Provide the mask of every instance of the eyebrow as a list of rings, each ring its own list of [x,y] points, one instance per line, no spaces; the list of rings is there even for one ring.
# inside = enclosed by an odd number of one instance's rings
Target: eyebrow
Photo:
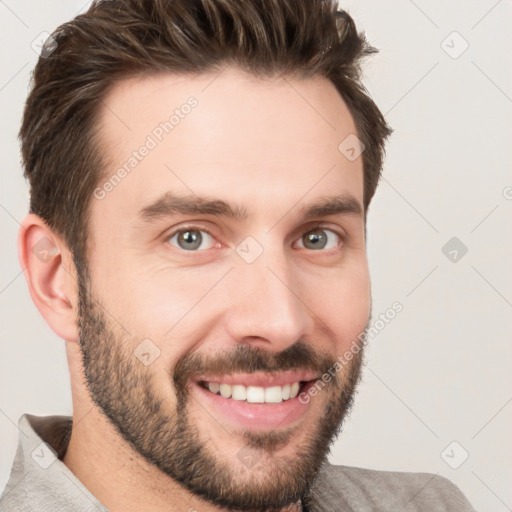
[[[152,222],[176,214],[199,214],[212,215],[239,220],[247,219],[249,215],[247,209],[239,205],[219,199],[209,199],[205,197],[193,196],[179,196],[168,192],[154,202],[140,209],[139,215],[145,222]],[[362,217],[363,209],[359,201],[353,195],[343,194],[345,195],[324,197],[311,204],[302,206],[299,210],[300,214],[306,219],[323,216],[342,214],[348,214]]]

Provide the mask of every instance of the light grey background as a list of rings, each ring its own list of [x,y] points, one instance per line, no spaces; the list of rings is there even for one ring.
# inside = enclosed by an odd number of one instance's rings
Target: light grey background
[[[368,61],[365,70],[367,87],[395,130],[390,142],[383,179],[370,210],[368,234],[375,320],[397,300],[404,309],[372,340],[367,353],[367,365],[352,414],[330,456],[331,462],[380,469],[437,472],[457,483],[478,511],[499,512],[511,511],[512,385],[512,346],[510,342],[512,297],[511,261],[512,157],[512,66],[511,1],[353,0],[342,3],[381,53]],[[0,81],[1,168],[0,197],[1,254],[0,285],[0,493],[6,483],[17,443],[17,422],[20,414],[71,414],[71,397],[64,343],[47,326],[32,303],[18,264],[16,244],[18,224],[28,210],[28,189],[22,177],[17,135],[31,71],[38,59],[30,44],[43,31],[50,32],[90,4],[76,0],[47,1],[1,0],[0,5],[1,76]],[[464,257],[458,247],[441,248],[454,236],[469,249]]]

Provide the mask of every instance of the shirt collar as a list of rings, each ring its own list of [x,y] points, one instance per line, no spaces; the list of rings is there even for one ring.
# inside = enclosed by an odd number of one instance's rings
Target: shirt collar
[[[68,445],[71,432],[72,418],[68,416],[39,416],[23,414],[18,421],[19,436],[17,449],[10,476],[2,497],[0,509],[6,506],[5,510],[17,509],[22,505],[28,509],[42,511],[58,511],[81,510],[88,512],[109,512],[97,499],[78,479],[62,461]]]

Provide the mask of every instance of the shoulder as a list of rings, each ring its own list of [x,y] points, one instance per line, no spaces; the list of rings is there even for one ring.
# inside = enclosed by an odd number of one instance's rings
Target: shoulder
[[[438,474],[383,471],[371,470],[362,468],[325,464],[318,476],[312,488],[312,496],[311,507],[312,511],[325,511],[334,510],[342,505],[348,510],[364,510],[370,512],[388,512],[400,510],[404,512],[475,512],[471,505],[456,485]]]

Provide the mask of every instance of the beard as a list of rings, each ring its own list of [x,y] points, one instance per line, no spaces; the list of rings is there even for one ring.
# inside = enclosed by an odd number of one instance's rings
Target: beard
[[[211,425],[193,423],[189,409],[194,400],[189,388],[195,376],[207,374],[251,373],[256,371],[273,372],[288,370],[312,370],[322,375],[335,364],[336,359],[300,341],[277,353],[241,344],[215,357],[189,352],[178,360],[172,373],[159,375],[149,366],[145,366],[134,356],[134,349],[141,341],[122,329],[105,314],[103,309],[88,292],[89,280],[82,277],[79,281],[79,302],[78,323],[84,375],[91,398],[124,440],[147,461],[192,494],[220,508],[254,512],[277,511],[293,504],[308,502],[309,492],[341,429],[343,420],[351,408],[355,390],[361,374],[363,347],[336,373],[329,372],[332,378],[313,400],[323,399],[325,405],[318,417],[318,422],[305,435],[303,426],[261,431],[238,431],[238,436],[253,456],[252,460],[264,460],[259,468],[230,463],[231,456],[215,450],[206,435],[212,430]],[[174,407],[167,402],[165,393],[158,392],[157,383],[169,377],[166,383],[172,384],[176,398]],[[303,439],[296,447],[293,455],[280,455],[275,452],[298,436]]]

